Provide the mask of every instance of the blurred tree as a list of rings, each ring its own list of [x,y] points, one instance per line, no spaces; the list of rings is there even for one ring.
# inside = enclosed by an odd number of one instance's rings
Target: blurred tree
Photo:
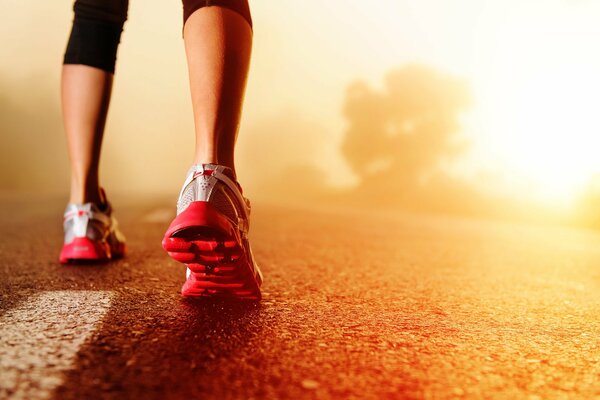
[[[428,67],[419,65],[408,65],[392,71],[386,76],[384,88],[381,92],[372,89],[363,82],[357,82],[349,86],[346,96],[344,114],[349,124],[342,146],[342,152],[354,172],[362,179],[363,185],[377,184],[383,179],[392,179],[404,188],[408,185],[415,187],[424,176],[433,171],[444,161],[453,158],[465,149],[466,143],[457,135],[459,127],[459,114],[469,106],[470,98],[467,86],[463,81],[444,75]]]

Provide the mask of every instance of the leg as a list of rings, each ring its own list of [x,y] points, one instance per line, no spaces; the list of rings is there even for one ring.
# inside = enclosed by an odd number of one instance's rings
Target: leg
[[[240,117],[249,64],[252,38],[251,21],[246,0],[184,0],[185,23],[184,36],[188,65],[196,134],[195,165],[189,170],[177,203],[177,215],[168,228],[163,239],[163,247],[173,259],[186,265],[186,280],[180,293],[185,296],[223,296],[249,300],[259,300],[262,274],[254,259],[248,239],[250,204],[242,195],[240,186],[235,182],[234,161],[234,148]],[[220,7],[204,7],[209,3]]]
[[[83,203],[90,202],[101,204],[105,200],[100,197],[98,172],[102,139],[109,103],[113,77],[111,73],[86,65],[64,65],[62,72],[62,83],[61,87],[64,125],[67,137],[71,171],[71,182],[70,203]]]
[[[64,60],[61,87],[64,126],[66,131],[71,169],[71,188],[70,203],[93,202],[99,204],[104,202],[100,195],[98,174],[101,144],[109,105],[117,50],[123,25],[126,19],[128,0],[77,0],[74,5],[75,17]]]
[[[74,5],[75,17],[64,60],[61,86],[64,126],[66,131],[71,169],[71,190],[70,201],[65,211],[63,224],[65,236],[59,259],[61,263],[77,262],[106,261],[123,256],[125,252],[125,239],[118,229],[116,221],[112,215],[112,209],[99,187],[98,172],[101,145],[109,104],[117,49],[127,10],[127,0],[77,0]]]
[[[234,148],[241,115],[242,105],[249,66],[252,41],[252,29],[247,19],[237,12],[224,7],[202,7],[191,14],[184,25],[184,37],[189,73],[189,77],[195,125],[196,143],[194,164],[213,163],[226,166],[235,171],[234,162]]]

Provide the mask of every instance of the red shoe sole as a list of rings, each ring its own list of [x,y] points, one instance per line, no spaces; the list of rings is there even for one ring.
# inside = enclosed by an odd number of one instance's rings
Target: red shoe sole
[[[208,202],[196,201],[174,219],[166,233],[162,243],[163,247],[173,259],[184,264],[190,269],[191,273],[181,289],[181,295],[188,297],[224,297],[251,300],[260,300],[261,296],[260,287],[260,276],[252,263],[251,255],[245,250],[237,230],[230,221],[219,212]]]
[[[107,243],[93,241],[84,236],[80,238],[76,238],[69,244],[63,245],[59,259],[62,264],[81,262],[106,262],[112,259],[123,257],[125,253],[125,244],[119,244],[118,248],[117,248],[112,251]]]

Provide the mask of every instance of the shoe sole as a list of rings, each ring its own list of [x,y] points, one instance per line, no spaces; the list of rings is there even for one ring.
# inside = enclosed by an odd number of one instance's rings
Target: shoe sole
[[[258,267],[254,265],[250,249],[246,250],[237,230],[230,221],[219,212],[208,202],[197,201],[192,203],[174,219],[166,233],[162,243],[163,247],[171,258],[186,265],[190,272],[181,290],[182,295],[188,297],[220,297],[259,301],[261,297],[260,287],[262,280]]]
[[[93,241],[86,237],[79,237],[74,239],[71,243],[63,245],[59,258],[60,263],[64,264],[75,263],[100,263],[123,257],[125,253],[125,244],[120,244],[117,248],[112,251],[108,243]]]

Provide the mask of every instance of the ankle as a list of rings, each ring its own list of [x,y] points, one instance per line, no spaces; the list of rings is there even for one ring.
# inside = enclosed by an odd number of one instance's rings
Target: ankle
[[[83,186],[71,184],[70,197],[69,199],[70,203],[76,203],[81,204],[90,202],[95,204],[100,205],[105,202],[98,184],[92,184],[94,185],[87,184]]]
[[[101,206],[104,202],[99,193],[98,194],[88,193],[77,193],[71,192],[69,200],[70,203],[80,204],[89,203],[93,203],[99,206]]]
[[[70,203],[86,203],[91,202],[99,205],[105,201],[103,197],[99,183],[98,174],[97,170],[93,169],[81,171],[79,168],[72,168],[71,172],[70,189]]]

